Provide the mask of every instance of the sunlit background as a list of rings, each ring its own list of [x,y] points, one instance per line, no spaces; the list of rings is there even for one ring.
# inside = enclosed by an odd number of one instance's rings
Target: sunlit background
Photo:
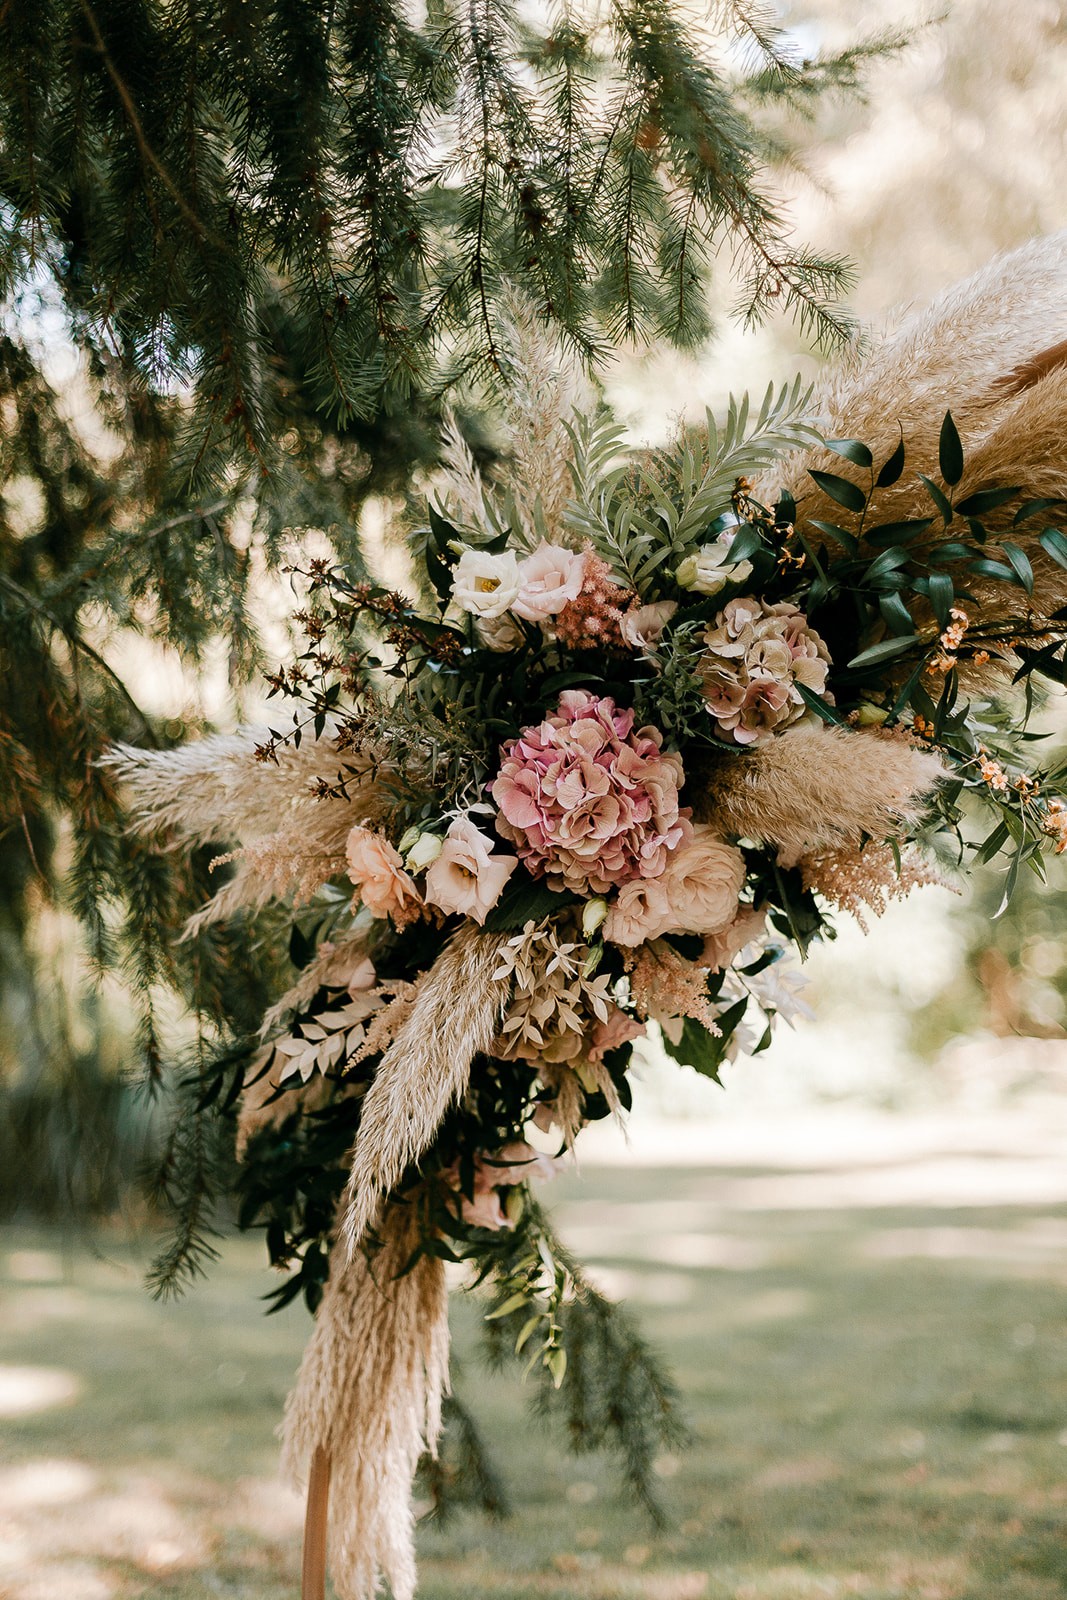
[[[1067,877],[1054,863],[1048,888],[1027,881],[999,920],[997,871],[971,895],[927,888],[863,934],[849,923],[807,962],[805,998],[813,1013],[754,1060],[728,1064],[722,1089],[647,1055],[629,1130],[595,1128],[585,1140],[581,1171],[557,1185],[565,1236],[611,1290],[627,1296],[676,1366],[698,1430],[693,1452],[661,1463],[675,1526],[663,1535],[617,1504],[607,1467],[566,1459],[521,1413],[519,1389],[466,1374],[510,1479],[516,1520],[497,1528],[470,1514],[423,1537],[424,1596],[646,1596],[650,1600],[805,1600],[809,1597],[1044,1600],[1067,1592],[1067,1336],[1064,1325],[1067,1266]],[[214,1277],[174,1311],[151,1304],[139,1281],[152,1247],[152,1217],[118,1183],[112,1222],[30,1221],[8,1193],[0,1341],[0,1596],[5,1600],[102,1600],[128,1595],[280,1597],[297,1593],[299,1502],[275,1482],[274,1425],[308,1325],[301,1311],[263,1321],[257,1243],[227,1243]],[[784,177],[799,235],[856,260],[855,309],[875,327],[899,304],[918,303],[1000,251],[1067,224],[1063,156],[1067,119],[1067,6],[1054,0],[955,0],[922,16],[910,47],[871,70],[867,104],[832,107],[802,132],[799,169]],[[64,1138],[93,1118],[107,1130],[116,1174],[136,1167],[150,1136],[151,1113],[121,1098],[128,1009],[116,979],[91,992],[70,919],[42,903],[35,937],[53,986],[48,1027],[93,1061],[92,1085],[58,1097],[49,1136]],[[787,325],[746,335],[723,302],[717,338],[699,358],[620,356],[605,385],[635,440],[651,440],[734,392],[818,367]],[[153,711],[180,719],[195,711],[225,726],[258,710],[231,702],[224,660],[193,682],[176,660],[132,637],[101,641]],[[798,40],[810,50],[903,21],[897,0],[802,0],[784,9]],[[382,575],[398,571],[391,506],[368,503],[367,544]],[[260,618],[283,650],[288,597],[281,583],[263,583]],[[1051,747],[1067,739],[1064,702],[1052,697],[1040,717]],[[78,409],[77,361],[58,345],[49,357]],[[26,1035],[17,1016],[0,1023],[0,1073],[15,1074],[3,1040]],[[40,1144],[39,1191],[48,1193],[48,1136]],[[476,1310],[458,1312],[461,1355]],[[102,1175],[89,1169],[76,1177],[88,1196]]]

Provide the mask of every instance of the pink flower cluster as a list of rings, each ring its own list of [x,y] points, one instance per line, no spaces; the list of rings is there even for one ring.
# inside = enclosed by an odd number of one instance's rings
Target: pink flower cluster
[[[705,652],[700,666],[704,697],[718,736],[726,742],[746,746],[761,745],[807,713],[807,705],[797,685],[817,694],[824,694],[831,659],[825,644],[796,606],[787,602],[771,604],[747,597],[730,600],[704,635]]]
[[[658,878],[664,871],[669,853],[688,833],[688,823],[678,804],[684,774],[679,756],[662,751],[662,735],[652,727],[633,731],[634,713],[585,690],[572,690],[562,693],[557,712],[504,745],[502,767],[490,790],[500,810],[497,830],[512,843],[533,876],[546,875],[552,885],[581,893],[603,894],[629,881]]]

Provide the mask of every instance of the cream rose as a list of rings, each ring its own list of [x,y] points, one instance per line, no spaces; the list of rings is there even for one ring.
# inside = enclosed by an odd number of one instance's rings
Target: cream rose
[[[690,841],[671,853],[661,882],[669,905],[668,928],[707,935],[719,932],[732,923],[737,914],[739,897],[745,881],[745,863],[740,851],[725,842],[708,825],[694,824]]]
[[[487,622],[502,617],[512,605],[520,591],[519,565],[513,551],[494,553],[465,547],[454,570],[451,591],[453,600],[465,611]]]
[[[374,918],[391,919],[399,928],[419,918],[424,904],[412,879],[404,870],[401,856],[387,839],[361,825],[356,825],[349,832],[346,843],[346,853],[349,877],[358,890],[363,904]]]
[[[675,577],[680,587],[709,596],[719,593],[728,583],[744,583],[752,572],[752,563],[747,560],[729,562],[729,550],[734,540],[732,536],[701,546],[682,561],[676,571]]]
[[[623,886],[604,923],[604,938],[618,945],[632,948],[646,942],[673,925],[672,911],[662,879],[648,879],[629,882]]]
[[[450,914],[466,915],[481,925],[518,864],[516,857],[492,855],[493,842],[476,828],[469,818],[460,817],[451,824],[440,853],[427,870],[425,882],[425,901]]]
[[[517,596],[511,604],[511,609],[526,621],[539,624],[559,612],[580,594],[585,568],[585,555],[545,542],[538,546],[518,567],[520,585]]]

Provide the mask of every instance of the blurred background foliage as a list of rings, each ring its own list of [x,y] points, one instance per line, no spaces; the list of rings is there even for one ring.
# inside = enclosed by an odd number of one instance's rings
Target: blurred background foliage
[[[112,739],[165,743],[257,713],[257,673],[286,648],[289,595],[278,573],[290,532],[388,578],[397,570],[388,535],[398,507],[431,463],[446,398],[487,470],[495,455],[493,338],[509,281],[533,286],[571,345],[596,354],[606,395],[639,440],[662,436],[677,416],[821,361],[810,335],[843,331],[832,302],[847,258],[857,265],[851,304],[865,319],[927,294],[1029,236],[1061,226],[1067,7],[1058,0],[955,0],[936,15],[870,0],[860,24],[848,0],[787,0],[753,9],[628,2],[605,33],[562,33],[557,16],[486,0],[482,40],[467,31],[435,66],[450,8],[434,5],[402,36],[389,6],[331,7],[340,64],[325,74],[323,7],[312,4],[48,4],[7,8],[0,75],[0,922],[0,1216],[21,1207],[69,1217],[111,1210],[167,1138],[165,1109],[143,1090],[195,1047],[196,1024],[232,1032],[253,1025],[270,981],[250,936],[174,947],[167,935],[203,891],[208,861],[163,859],[125,839],[120,802],[92,761]],[[864,949],[849,935],[812,962],[819,1029],[788,1039],[766,1069],[734,1068],[730,1093],[903,1096],[948,1092],[945,1046],[977,1031],[1062,1040],[1067,977],[1056,932],[1067,895],[1062,873],[1048,891],[1024,884],[1006,917],[991,925],[999,882],[961,906],[935,890],[920,909],[897,909]],[[436,149],[430,179],[409,193],[379,143],[398,105],[350,111],[382,41],[434,102]],[[568,231],[548,134],[566,85],[593,85],[578,108],[593,156],[612,174],[581,238]],[[455,114],[457,87],[488,67],[487,38],[505,78],[480,83],[493,106],[530,107],[540,135],[536,171],[517,174],[505,118],[488,141]],[[779,251],[785,229],[806,245],[799,278],[754,272],[745,242],[755,227]],[[883,1021],[884,1060],[855,1050],[854,985],[862,958],[868,999]],[[702,217],[697,255],[680,255],[677,199],[696,196]],[[640,198],[644,231],[618,244],[613,223],[626,182]],[[764,326],[731,319],[740,287]],[[635,300],[619,289],[627,258],[641,268]],[[671,293],[695,262],[678,318]],[[457,283],[427,324],[451,266]],[[393,190],[374,191],[371,175],[389,169]],[[916,974],[916,939],[933,951]],[[167,986],[197,1000],[185,1011]]]

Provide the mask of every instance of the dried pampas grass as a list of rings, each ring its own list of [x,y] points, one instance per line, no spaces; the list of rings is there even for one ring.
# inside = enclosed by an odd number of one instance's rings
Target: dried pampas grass
[[[509,984],[493,977],[506,937],[468,926],[455,935],[430,969],[417,980],[414,999],[379,1067],[364,1103],[346,1192],[342,1236],[348,1250],[354,1253],[373,1222],[386,1195],[393,1191],[406,1171],[428,1148],[447,1109],[464,1093],[474,1055],[488,1051],[499,1028]]]
[[[345,869],[345,841],[354,821],[377,821],[389,808],[385,790],[368,771],[361,779],[359,756],[339,752],[329,736],[280,747],[269,771],[255,757],[256,747],[269,737],[268,730],[252,728],[233,735],[212,736],[173,751],[157,752],[116,745],[103,759],[124,787],[135,832],[169,832],[174,844],[237,842],[240,848],[224,860],[237,863],[233,877],[188,921],[185,937],[246,910],[258,910],[281,894],[306,895]],[[334,783],[345,768],[350,798],[321,797],[316,791],[319,782]]]
[[[903,433],[908,456],[904,478],[877,493],[878,520],[894,521],[931,514],[933,507],[915,472],[937,473],[939,430],[946,410],[951,410],[964,442],[966,473],[956,497],[981,489],[1022,485],[1036,496],[1067,496],[1067,234],[1066,230],[1002,256],[965,281],[946,290],[924,310],[905,317],[871,349],[831,369],[815,389],[812,418],[829,438],[856,437],[871,447],[878,462],[889,456]],[[870,487],[866,476],[830,451],[811,451],[792,454],[755,483],[757,498],[772,499],[783,487],[795,495],[801,519],[841,520],[841,511],[808,477],[809,468],[831,471]],[[1067,600],[1067,574],[1044,556],[1036,539],[1043,525],[1038,518],[1011,533],[1031,557],[1037,578],[1035,609],[1049,615]],[[1005,584],[969,577],[968,584],[981,602],[986,621],[1019,612],[1020,596]]]
[[[945,772],[939,757],[896,736],[872,730],[849,730],[816,723],[799,725],[746,754],[730,754],[696,776],[698,819],[714,824],[722,833],[777,845],[789,863],[810,852],[859,845],[865,835],[879,840],[915,823],[921,815],[923,800]]]
[[[332,1503],[328,1542],[330,1570],[340,1600],[372,1600],[384,1575],[395,1600],[413,1600],[416,1577],[413,1536],[412,1480],[422,1453],[434,1450],[440,1432],[442,1399],[447,1390],[449,1341],[447,1295],[442,1263],[426,1256],[404,1273],[419,1238],[413,1207],[391,1203],[378,1224],[381,1247],[370,1257],[334,1246],[330,1277],[282,1424],[284,1472],[297,1486],[307,1481],[317,1451],[326,1451],[331,1463]]]

